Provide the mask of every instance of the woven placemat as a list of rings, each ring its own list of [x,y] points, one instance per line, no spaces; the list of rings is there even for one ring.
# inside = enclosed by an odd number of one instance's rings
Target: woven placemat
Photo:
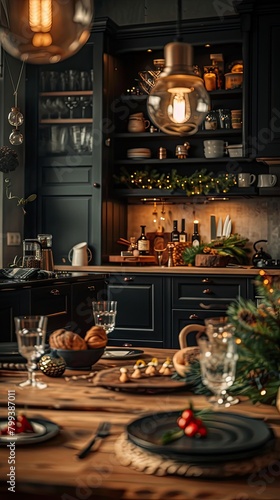
[[[150,452],[139,447],[129,440],[126,433],[122,433],[115,443],[115,452],[120,464],[124,466],[128,466],[138,471],[151,475],[162,476],[175,475],[185,477],[227,478],[233,476],[245,476],[259,471],[279,460],[280,456],[280,450],[270,450],[249,459],[217,463],[197,464],[182,462]]]

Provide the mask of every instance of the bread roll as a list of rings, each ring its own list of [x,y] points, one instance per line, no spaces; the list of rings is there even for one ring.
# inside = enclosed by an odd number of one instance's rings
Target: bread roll
[[[84,339],[77,334],[71,331],[68,331],[64,329],[58,329],[51,334],[49,338],[49,343],[50,347],[54,349],[73,350],[85,350],[88,348],[86,343]]]
[[[107,335],[105,331],[102,327],[98,326],[95,326],[88,330],[84,339],[89,349],[100,348],[105,347],[107,344]]]

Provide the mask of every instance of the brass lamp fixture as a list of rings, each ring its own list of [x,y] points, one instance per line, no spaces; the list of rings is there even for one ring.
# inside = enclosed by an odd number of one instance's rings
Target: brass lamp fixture
[[[151,120],[159,129],[168,134],[179,135],[191,135],[197,132],[199,126],[202,122],[210,108],[210,100],[202,79],[194,73],[193,62],[193,50],[191,45],[180,41],[180,36],[178,36],[178,41],[169,43],[164,48],[165,67],[157,79],[148,97],[147,106],[148,113]],[[178,31],[180,34],[181,14],[181,0],[178,0]]]
[[[89,38],[93,15],[93,0],[1,0],[0,27],[0,41],[5,51],[14,57],[26,62],[36,64],[45,64],[56,63],[70,57],[80,50]]]

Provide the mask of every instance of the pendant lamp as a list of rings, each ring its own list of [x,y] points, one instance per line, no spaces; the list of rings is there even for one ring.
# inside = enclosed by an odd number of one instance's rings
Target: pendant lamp
[[[147,111],[152,122],[162,131],[168,134],[175,135],[190,135],[195,134],[210,108],[210,99],[205,87],[202,79],[194,73],[193,64],[193,50],[191,45],[180,41],[180,36],[178,36],[178,41],[168,43],[164,48],[165,67],[157,79],[148,97],[147,104]],[[181,13],[181,1],[178,1],[178,31],[180,31]]]
[[[80,50],[89,38],[93,15],[93,0],[1,0],[0,23],[0,41],[5,51],[14,57],[26,62],[36,64],[45,64],[56,63],[70,57]]]

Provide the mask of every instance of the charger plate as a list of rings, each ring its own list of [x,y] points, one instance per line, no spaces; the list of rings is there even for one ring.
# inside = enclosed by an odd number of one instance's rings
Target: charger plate
[[[154,474],[158,476],[177,475],[183,477],[195,477],[222,478],[234,476],[245,476],[259,471],[279,461],[280,451],[276,447],[276,442],[272,430],[262,421],[224,412],[214,412],[204,419],[208,429],[208,436],[204,439],[189,438],[185,436],[167,445],[162,445],[159,440],[167,430],[176,427],[176,419],[181,412],[164,412],[151,414],[134,421],[127,426],[127,433],[123,433],[115,443],[115,451],[119,462],[124,466],[128,466],[147,474]]]

